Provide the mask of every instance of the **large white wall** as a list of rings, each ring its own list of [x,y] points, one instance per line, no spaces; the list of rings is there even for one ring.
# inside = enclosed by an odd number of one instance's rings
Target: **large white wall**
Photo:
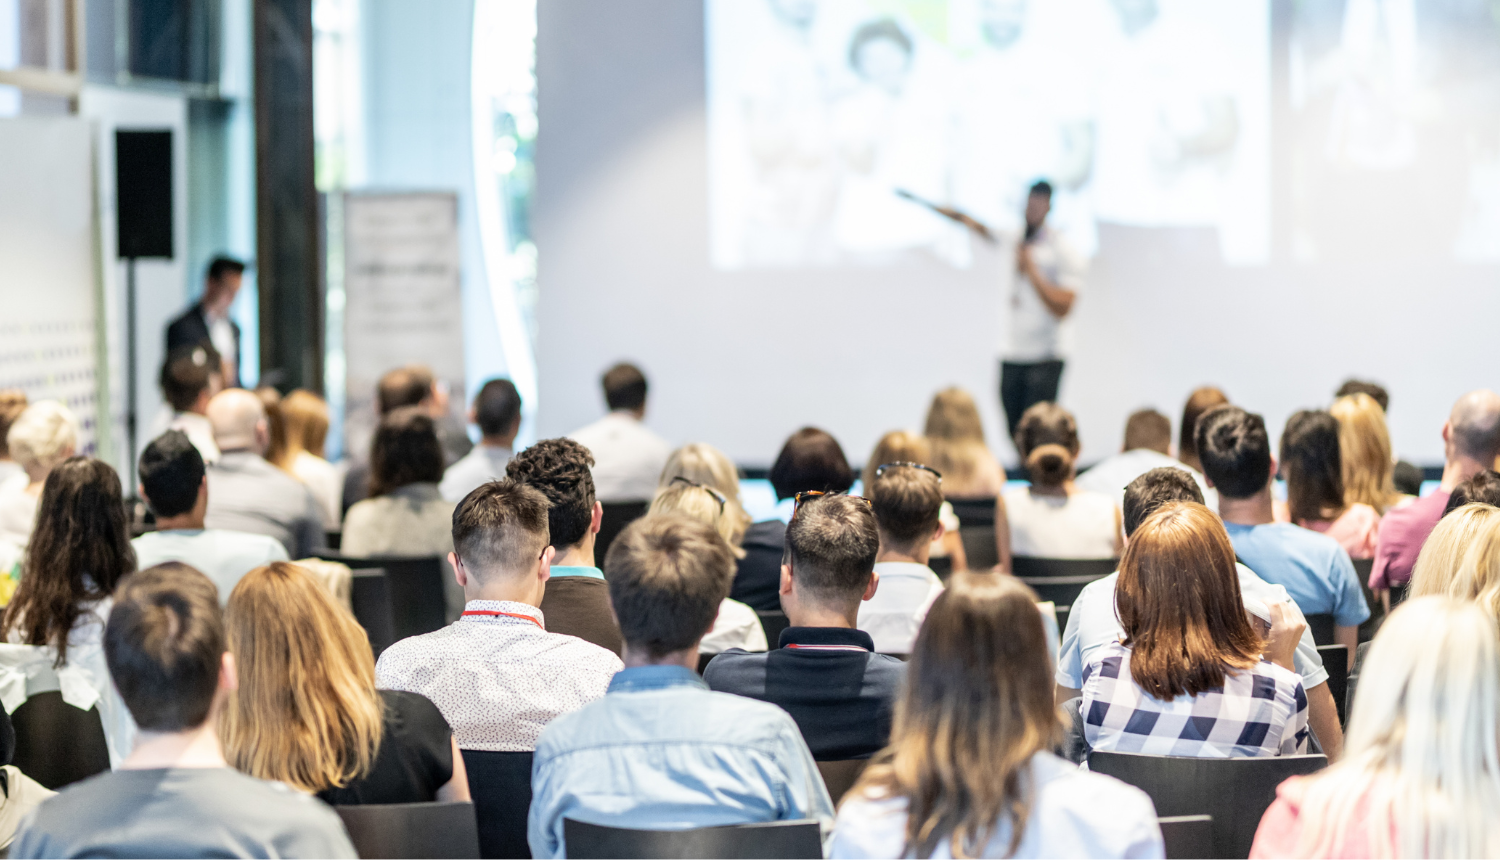
[[[770,463],[785,436],[804,423],[833,431],[857,464],[886,429],[920,427],[929,395],[948,384],[964,385],[979,399],[993,444],[1008,457],[996,397],[1001,258],[980,256],[968,271],[923,264],[894,268],[719,272],[709,267],[703,8],[690,0],[549,0],[539,5],[538,67],[540,122],[535,230],[539,251],[539,436],[566,433],[603,412],[597,375],[617,358],[638,360],[653,381],[649,423],[674,442],[710,441],[745,464]],[[1379,380],[1392,391],[1391,426],[1397,452],[1421,464],[1441,461],[1440,427],[1454,398],[1470,388],[1500,386],[1492,326],[1500,316],[1500,267],[1407,256],[1387,243],[1372,244],[1368,262],[1297,264],[1280,240],[1269,266],[1230,269],[1175,235],[1117,231],[1105,234],[1076,317],[1076,346],[1060,399],[1079,415],[1087,462],[1116,450],[1127,413],[1148,404],[1175,416],[1191,388],[1212,382],[1238,403],[1265,414],[1275,436],[1292,410],[1326,404],[1340,380],[1352,375]]]

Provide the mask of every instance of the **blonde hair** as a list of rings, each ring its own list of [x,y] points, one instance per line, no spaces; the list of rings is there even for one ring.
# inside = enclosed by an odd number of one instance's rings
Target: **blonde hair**
[[[286,457],[288,463],[292,462],[300,452],[305,452],[321,458],[324,454],[326,439],[330,424],[329,413],[326,402],[315,393],[302,389],[296,389],[280,401],[280,408],[285,427]]]
[[[6,439],[11,457],[30,475],[33,471],[40,471],[42,476],[77,450],[79,425],[73,412],[64,404],[54,399],[31,404],[23,410],[10,426]]]
[[[736,558],[743,558],[746,552],[735,543],[735,524],[727,501],[721,511],[718,498],[702,486],[677,482],[658,489],[648,511],[648,516],[675,514],[713,527],[730,547]],[[743,537],[743,528],[738,536]]]
[[[745,511],[740,496],[738,469],[730,458],[714,446],[704,443],[691,443],[677,449],[669,456],[658,482],[659,489],[669,487],[675,478],[681,477],[693,482],[712,487],[729,499],[725,509],[725,519],[731,527],[726,538],[734,548],[739,546],[752,519]]]
[[[937,393],[933,398],[926,417],[924,432],[931,446],[931,465],[944,475],[945,493],[948,497],[995,494],[1000,487],[984,485],[987,471],[991,476],[1000,474],[999,465],[986,444],[981,419],[974,399],[962,389],[951,387]]]
[[[927,438],[904,430],[896,430],[884,434],[880,439],[864,465],[861,476],[865,496],[871,496],[876,470],[881,465],[896,462],[911,462],[932,466],[932,446]]]
[[[1293,857],[1349,856],[1351,838],[1373,857],[1500,857],[1500,821],[1492,814],[1500,804],[1500,755],[1497,751],[1497,722],[1500,718],[1500,650],[1494,619],[1477,607],[1447,598],[1431,596],[1410,600],[1387,618],[1371,646],[1356,694],[1341,761],[1307,780],[1300,815],[1302,830]],[[1351,831],[1356,821],[1364,821],[1363,833]]]
[[[1488,534],[1500,529],[1500,509],[1482,503],[1473,503],[1460,507],[1441,518],[1423,544],[1413,567],[1409,587],[1411,597],[1438,595],[1472,599],[1477,595],[1470,592],[1470,584],[1462,580],[1460,574],[1466,564],[1468,555]]]
[[[1346,506],[1364,502],[1382,514],[1400,499],[1393,482],[1394,461],[1385,415],[1378,402],[1367,394],[1357,393],[1335,399],[1329,411],[1339,423],[1339,441]]]
[[[382,704],[375,685],[373,654],[365,631],[305,569],[291,563],[277,562],[251,570],[231,592],[225,616],[228,645],[235,658],[239,684],[220,716],[218,727],[227,761],[238,770],[261,779],[281,781],[308,793],[344,786],[370,771],[382,736]]]

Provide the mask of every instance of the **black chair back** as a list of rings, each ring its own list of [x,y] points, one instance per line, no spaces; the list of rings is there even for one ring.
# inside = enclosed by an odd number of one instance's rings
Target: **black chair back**
[[[928,561],[928,566],[940,580],[945,583],[951,577],[953,570],[953,561],[951,557],[930,557]]]
[[[642,858],[770,858],[823,858],[818,824],[813,821],[785,821],[667,831],[629,829],[604,826],[564,819],[565,855],[570,858],[619,858],[623,860]]]
[[[338,529],[333,529],[324,531],[324,548],[336,552],[341,549],[342,530]]]
[[[531,856],[527,839],[527,820],[532,794],[531,788],[532,752],[507,752],[462,750],[478,828],[479,856],[485,858],[527,858]]]
[[[1316,645],[1321,646],[1335,644],[1335,630],[1336,626],[1334,616],[1330,614],[1309,614],[1305,616],[1309,631],[1312,635]]]
[[[1348,649],[1345,644],[1319,646],[1317,650],[1329,675],[1328,690],[1334,698],[1341,726],[1347,723],[1347,707],[1346,700],[1348,696],[1349,674]]]
[[[1288,777],[1313,773],[1327,766],[1327,757],[1319,755],[1237,758],[1208,758],[1157,756],[1095,750],[1089,754],[1089,768],[1143,789],[1151,798],[1159,816],[1212,815],[1213,851],[1203,856],[1222,858],[1247,858],[1261,818],[1274,799],[1277,787]]]
[[[595,558],[601,569],[609,546],[618,534],[633,521],[644,516],[649,508],[649,501],[631,501],[629,502],[601,502],[602,511],[601,526],[595,542]]]
[[[1213,857],[1212,829],[1213,817],[1206,815],[1164,817],[1158,819],[1165,846],[1165,859],[1170,860],[1191,860],[1195,858]]]
[[[817,761],[816,765],[833,802],[836,807],[861,775],[869,763],[869,759],[851,759],[847,760]]]
[[[316,557],[342,563],[354,570],[383,569],[386,575],[386,586],[389,596],[392,642],[440,629],[448,623],[444,581],[449,574],[442,556],[379,556],[360,558],[325,551]]]
[[[967,564],[970,570],[979,571],[989,570],[998,564],[998,551],[996,545],[994,524],[988,525],[961,525],[959,532],[961,542],[964,548]]]
[[[995,524],[996,498],[988,498],[949,500],[955,514],[959,519],[961,527],[978,526],[987,526],[992,528]]]
[[[66,703],[58,691],[33,694],[11,714],[16,743],[12,764],[44,787],[55,790],[110,769],[110,760],[101,718],[97,707],[85,711]]]
[[[775,650],[779,648],[779,638],[781,634],[789,625],[789,620],[784,612],[777,610],[771,611],[757,610],[757,615],[761,623],[770,650]]]
[[[355,617],[367,632],[374,655],[378,659],[382,652],[396,641],[394,633],[393,614],[389,586],[384,568],[369,568],[351,571],[351,607]]]
[[[1012,572],[1015,576],[1023,578],[1040,577],[1085,577],[1100,578],[1114,572],[1118,567],[1118,559],[1060,559],[1018,556],[1012,559]]]
[[[1354,569],[1367,605],[1370,610],[1370,617],[1359,625],[1359,641],[1371,641],[1385,617],[1384,605],[1368,585],[1369,578],[1373,568],[1373,558],[1352,559]]]
[[[1036,592],[1041,601],[1053,601],[1059,609],[1071,606],[1077,599],[1084,587],[1102,577],[1090,575],[1070,576],[1018,577]],[[1059,618],[1060,629],[1064,626],[1063,619]]]
[[[467,802],[429,802],[425,803],[336,806],[335,810],[341,818],[359,857],[365,860],[377,858],[457,858],[468,860],[480,857],[474,805]]]

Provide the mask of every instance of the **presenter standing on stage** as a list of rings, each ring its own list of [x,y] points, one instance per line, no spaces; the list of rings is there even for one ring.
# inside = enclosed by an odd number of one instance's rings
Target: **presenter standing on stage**
[[[1064,364],[1066,342],[1064,322],[1073,308],[1086,271],[1086,261],[1046,221],[1051,205],[1052,187],[1041,180],[1031,187],[1025,210],[1025,232],[1016,249],[1016,262],[1009,306],[1009,337],[1002,350],[1000,389],[1001,402],[1012,439],[1024,410],[1039,402],[1056,402]]]
[[[246,266],[241,261],[219,256],[211,262],[206,273],[202,299],[171,322],[166,333],[166,346],[168,354],[177,347],[211,345],[223,361],[223,387],[239,387],[240,332],[238,325],[229,318],[229,310],[239,291]]]

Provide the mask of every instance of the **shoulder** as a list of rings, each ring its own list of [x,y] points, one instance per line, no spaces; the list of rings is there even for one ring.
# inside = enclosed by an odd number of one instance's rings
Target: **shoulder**
[[[624,667],[618,655],[614,652],[575,636],[547,631],[545,634],[547,643],[554,656],[576,662],[580,665],[607,674],[610,678]]]
[[[205,539],[234,550],[257,553],[276,559],[286,559],[285,547],[276,539],[269,536],[229,530],[208,529],[201,534]]]
[[[386,681],[388,672],[399,671],[421,664],[429,664],[446,656],[446,652],[452,649],[449,643],[454,641],[453,627],[450,625],[438,630],[402,639],[392,644],[383,651],[376,665],[378,680]]]
[[[738,693],[744,690],[763,688],[768,666],[769,652],[750,652],[735,648],[722,652],[714,657],[705,668],[702,678],[711,688],[718,691]]]
[[[399,714],[405,721],[433,722],[440,723],[447,730],[448,724],[435,704],[425,696],[415,692],[396,690],[378,690],[383,705],[387,710]]]
[[[871,795],[867,790],[856,794],[852,793],[839,805],[829,852],[830,858],[879,857],[899,857],[905,848],[908,801],[904,798],[893,798]]]
[[[786,525],[779,520],[774,519],[752,523],[747,529],[742,544],[747,545],[753,542],[773,545],[780,551],[785,539]]]
[[[1038,752],[1031,760],[1032,774],[1044,805],[1064,805],[1086,811],[1087,817],[1094,818],[1098,809],[1110,809],[1115,817],[1125,817],[1133,813],[1155,819],[1154,804],[1144,791],[1112,777],[1087,771],[1048,752]]]
[[[1112,602],[1119,575],[1118,570],[1089,583],[1083,587],[1078,596],[1073,602],[1075,608],[1080,602],[1089,602],[1108,599]]]

